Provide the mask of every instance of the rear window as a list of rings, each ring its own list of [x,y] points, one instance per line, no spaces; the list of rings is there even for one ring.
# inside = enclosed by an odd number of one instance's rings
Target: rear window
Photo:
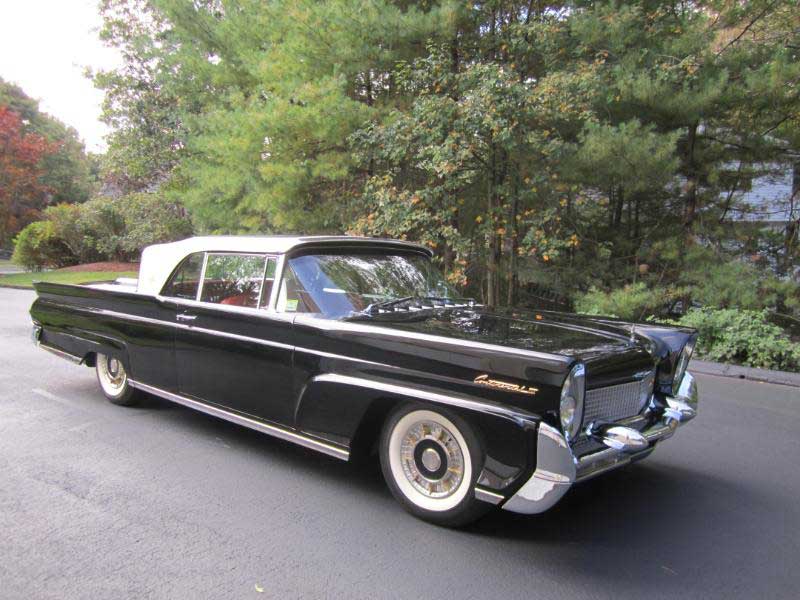
[[[171,297],[195,300],[196,299],[202,272],[204,253],[197,253],[191,255],[184,260],[174,274],[164,289],[163,295]]]

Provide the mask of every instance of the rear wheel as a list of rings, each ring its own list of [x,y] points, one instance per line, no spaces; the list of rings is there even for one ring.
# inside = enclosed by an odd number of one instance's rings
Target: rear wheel
[[[406,405],[395,411],[386,422],[381,436],[380,455],[382,470],[388,485],[396,499],[413,515],[437,524],[455,527],[464,525],[477,519],[492,507],[474,497],[474,486],[483,465],[484,457],[478,438],[467,422],[450,412],[416,405]]]
[[[100,385],[101,389],[108,400],[115,404],[125,406],[131,406],[136,404],[139,399],[139,393],[131,386],[125,369],[121,361],[113,357],[98,353],[96,357],[96,368],[97,378]]]

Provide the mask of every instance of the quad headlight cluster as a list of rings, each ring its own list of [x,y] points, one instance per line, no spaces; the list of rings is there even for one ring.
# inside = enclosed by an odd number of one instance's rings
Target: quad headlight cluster
[[[672,396],[678,395],[677,394],[685,374],[695,346],[695,340],[693,339],[686,343],[679,356],[676,370],[675,371],[672,384]]]
[[[581,363],[572,368],[562,387],[560,402],[560,418],[563,431],[568,439],[573,440],[576,438],[580,430],[583,413],[585,390],[585,367]]]

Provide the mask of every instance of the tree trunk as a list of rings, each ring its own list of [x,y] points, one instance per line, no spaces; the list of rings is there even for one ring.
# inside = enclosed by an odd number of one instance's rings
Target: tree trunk
[[[693,226],[696,218],[698,204],[697,194],[698,180],[698,173],[694,158],[697,135],[698,123],[694,123],[689,129],[687,143],[685,164],[686,190],[684,206],[683,225],[685,238],[687,243],[691,242]]]
[[[491,167],[488,179],[487,210],[488,214],[487,221],[488,229],[487,286],[487,304],[490,306],[496,306],[499,299],[499,250],[495,209],[496,205],[496,191],[495,187],[496,183],[495,179],[496,175],[496,151],[492,147],[491,158]]]
[[[511,239],[509,254],[508,285],[507,294],[507,306],[514,306],[517,301],[519,283],[518,272],[518,266],[519,230],[517,218],[519,208],[518,191],[518,186],[515,186],[514,195],[511,208],[511,223],[509,228]]]

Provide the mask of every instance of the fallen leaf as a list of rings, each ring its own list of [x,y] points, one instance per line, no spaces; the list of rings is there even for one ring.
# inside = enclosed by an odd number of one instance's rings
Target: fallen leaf
[[[263,589],[259,584],[255,584],[255,588],[256,592],[261,593],[265,592],[264,591],[264,587]]]

